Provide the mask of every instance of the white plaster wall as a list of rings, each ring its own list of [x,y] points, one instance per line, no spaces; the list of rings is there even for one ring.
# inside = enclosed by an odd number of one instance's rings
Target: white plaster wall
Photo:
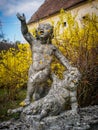
[[[74,15],[77,14],[77,19],[79,23],[81,21],[82,17],[89,13],[90,14],[95,13],[98,17],[98,0],[93,0],[95,1],[89,2],[89,1],[85,3],[79,5],[69,9],[70,10],[65,10],[68,11],[72,11],[70,12]],[[46,18],[38,22],[34,23],[28,25],[30,31],[31,29],[32,31],[32,29],[37,27],[40,23],[51,23],[51,21],[53,21],[57,22],[59,19],[59,14],[59,13],[52,16]]]

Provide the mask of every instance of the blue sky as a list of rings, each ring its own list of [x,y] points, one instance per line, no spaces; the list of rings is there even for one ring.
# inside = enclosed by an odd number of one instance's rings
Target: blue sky
[[[2,28],[4,35],[5,33],[5,38],[11,40],[9,41],[13,41],[13,42],[18,40],[22,42],[24,42],[24,39],[21,33],[20,28],[20,23],[16,16],[16,14],[17,12],[22,13],[24,13],[26,16],[27,22],[33,14],[40,6],[45,0],[0,0],[0,20],[2,23]]]

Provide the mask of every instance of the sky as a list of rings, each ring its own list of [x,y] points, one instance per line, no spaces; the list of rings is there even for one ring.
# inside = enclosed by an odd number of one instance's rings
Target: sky
[[[21,33],[20,23],[16,16],[17,12],[21,13],[20,14],[24,13],[26,17],[26,21],[28,22],[28,21],[38,8],[42,5],[45,0],[0,0],[0,20],[2,24],[2,30],[5,35],[5,39],[9,39],[8,40],[13,42],[18,41],[25,42],[25,41]]]

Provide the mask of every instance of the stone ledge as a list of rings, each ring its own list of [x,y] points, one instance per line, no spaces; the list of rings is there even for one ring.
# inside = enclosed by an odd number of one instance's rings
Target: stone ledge
[[[79,114],[75,115],[73,115],[71,114],[71,110],[66,111],[57,116],[52,116],[42,119],[44,120],[38,121],[37,116],[31,115],[26,115],[24,118],[21,114],[20,119],[16,120],[15,119],[5,122],[0,123],[0,129],[5,130],[97,130],[98,128],[98,105],[94,105],[96,106],[91,106],[83,108],[80,108],[79,110]]]

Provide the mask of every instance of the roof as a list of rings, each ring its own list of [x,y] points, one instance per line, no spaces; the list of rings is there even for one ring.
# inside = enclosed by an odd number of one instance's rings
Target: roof
[[[39,21],[39,20],[54,14],[60,11],[61,8],[65,9],[69,9],[69,8],[74,6],[87,0],[45,0],[45,1],[39,8],[32,16],[30,20],[29,19],[28,24],[38,21]]]

